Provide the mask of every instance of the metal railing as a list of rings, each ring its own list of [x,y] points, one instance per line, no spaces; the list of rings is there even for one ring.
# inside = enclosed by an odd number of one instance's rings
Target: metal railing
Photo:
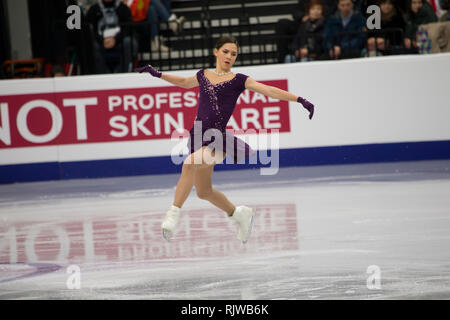
[[[277,63],[277,54],[276,43],[279,36],[268,30],[263,30],[260,17],[251,17],[247,15],[244,8],[238,16],[232,18],[212,19],[207,3],[206,1],[201,12],[201,19],[197,21],[185,21],[183,30],[177,36],[172,33],[167,22],[161,22],[158,27],[160,31],[159,34],[164,36],[170,49],[167,53],[160,50],[152,52],[150,44],[150,31],[151,23],[147,21],[122,23],[121,28],[124,37],[129,37],[137,42],[138,47],[122,47],[121,50],[133,50],[130,54],[132,61],[132,67],[148,63],[163,71],[193,68],[208,68],[215,67],[215,58],[213,52],[215,42],[222,34],[233,34],[240,44],[240,55],[235,65],[244,66],[273,63]],[[88,30],[88,33],[81,32],[79,42],[86,50],[78,48],[79,56],[77,56],[78,63],[81,64],[81,74],[94,73],[88,66],[93,57],[89,51],[90,47],[86,42],[95,40],[93,27],[88,24],[83,24],[81,29]],[[391,51],[386,54],[395,54],[397,49],[399,53],[403,53],[403,29],[387,29],[385,30],[370,31],[370,34],[384,39],[388,45],[393,41],[397,44],[392,50],[392,46],[388,46]],[[367,34],[363,32],[349,32],[333,35],[332,43],[338,43],[343,39],[354,37],[361,39],[361,49],[367,48]],[[305,38],[317,36],[323,38],[323,35],[314,35],[306,34]],[[342,47],[344,56],[348,47]],[[326,40],[321,40],[323,44]]]
[[[379,42],[375,41],[375,50],[379,50],[385,55],[405,53],[407,51],[404,47],[403,41],[404,35],[404,31],[399,28],[388,28],[381,30],[373,30],[357,32],[343,32],[334,34],[328,38],[322,33],[318,34],[310,33],[304,33],[300,35],[301,41],[293,41],[289,47],[289,54],[294,55],[296,50],[306,46],[309,50],[311,47],[307,44],[313,42],[315,46],[315,55],[322,55],[322,59],[333,59],[329,55],[329,44],[333,49],[333,46],[338,46],[341,48],[342,56],[346,58],[357,57],[361,56],[361,52],[368,51],[368,39],[372,37],[376,39],[380,38],[384,40],[384,48],[377,47]]]

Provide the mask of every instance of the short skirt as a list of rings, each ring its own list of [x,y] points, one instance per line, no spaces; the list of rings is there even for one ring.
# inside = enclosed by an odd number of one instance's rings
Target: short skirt
[[[237,163],[256,154],[256,151],[248,144],[234,135],[230,130],[210,129],[205,136],[205,130],[194,132],[193,127],[189,132],[189,138],[187,144],[187,146],[191,154],[204,146],[208,146],[213,149],[219,149],[226,153],[226,155],[233,159],[233,163]],[[221,140],[216,141],[217,139]]]

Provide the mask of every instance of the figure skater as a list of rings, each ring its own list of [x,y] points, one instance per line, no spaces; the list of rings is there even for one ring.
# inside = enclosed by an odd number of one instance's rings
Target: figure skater
[[[277,99],[299,102],[309,111],[309,118],[312,118],[315,106],[305,99],[278,88],[260,83],[246,75],[239,73],[232,73],[231,68],[237,59],[239,47],[237,40],[232,36],[223,36],[217,41],[214,51],[216,58],[216,70],[201,69],[193,77],[183,77],[159,72],[149,65],[135,69],[140,73],[147,72],[156,77],[183,88],[192,88],[200,85],[200,90],[197,114],[195,124],[190,131],[188,146],[190,153],[183,163],[181,175],[177,184],[173,203],[169,208],[161,226],[164,238],[169,241],[173,235],[179,219],[182,206],[195,184],[197,196],[201,199],[207,200],[227,213],[230,218],[236,221],[238,235],[237,238],[245,244],[248,240],[252,227],[255,210],[244,205],[234,206],[224,194],[212,187],[212,177],[214,165],[223,161],[227,153],[232,155],[235,162],[239,161],[238,152],[234,152],[236,147],[244,152],[245,159],[256,153],[249,145],[226,130],[226,126],[232,114],[239,96],[246,89]],[[203,133],[209,129],[219,130],[223,139],[222,148],[211,148],[212,142],[204,138]],[[200,139],[201,144],[194,144],[194,134],[201,134]],[[201,123],[201,131],[193,130],[197,123]]]

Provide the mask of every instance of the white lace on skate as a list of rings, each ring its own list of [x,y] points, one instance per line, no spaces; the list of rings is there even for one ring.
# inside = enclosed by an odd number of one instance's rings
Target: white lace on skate
[[[238,206],[235,211],[232,217],[237,223],[238,234],[237,238],[245,244],[248,240],[250,236],[253,225],[255,210],[251,208],[244,206]]]
[[[163,236],[167,241],[170,241],[176,228],[179,218],[180,212],[180,208],[172,205],[171,206],[167,212],[164,220],[161,225]]]

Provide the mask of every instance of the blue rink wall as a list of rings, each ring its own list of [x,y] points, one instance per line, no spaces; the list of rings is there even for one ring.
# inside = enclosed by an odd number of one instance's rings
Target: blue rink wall
[[[279,167],[326,165],[383,162],[431,160],[444,159],[450,159],[450,141],[440,141],[397,143],[327,147],[288,149],[279,149]],[[50,180],[109,177],[176,173],[181,172],[181,165],[174,165],[169,156],[127,159],[96,160],[90,161],[41,163],[0,166],[0,183],[5,183]],[[244,164],[219,164],[215,166],[215,170],[235,170],[267,167],[271,165],[261,165],[259,161],[255,164],[250,164]]]
[[[308,119],[307,112],[296,103],[289,102],[289,115],[290,131],[279,134],[279,167],[368,163],[373,162],[412,161],[450,159],[450,101],[448,97],[450,78],[450,54],[399,56],[347,60],[246,67],[235,67],[233,71],[249,75],[257,81],[287,79],[289,92],[308,98],[317,106],[313,120]],[[174,144],[168,138],[144,141],[116,142],[53,146],[37,146],[22,148],[0,148],[0,183],[142,175],[178,173],[182,167],[171,162],[170,151]],[[62,79],[10,80],[0,81],[0,103],[2,96],[44,92],[51,90],[65,92],[73,90],[104,89],[122,89],[146,86],[168,86],[160,80],[137,74],[122,74],[102,76],[84,76]],[[269,167],[255,160],[256,164],[217,164],[214,170],[236,170],[252,168]],[[172,72],[184,76],[191,76],[196,70]],[[4,128],[0,122],[0,137]]]

